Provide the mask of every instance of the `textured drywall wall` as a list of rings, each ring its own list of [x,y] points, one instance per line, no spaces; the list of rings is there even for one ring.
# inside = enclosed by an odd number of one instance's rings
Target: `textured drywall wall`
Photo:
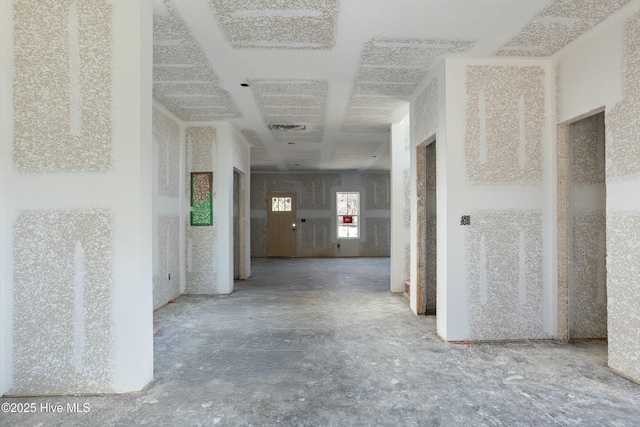
[[[362,221],[361,232],[366,240],[361,240],[359,256],[382,257],[388,257],[390,252],[390,221],[389,217],[364,217]]]
[[[640,12],[626,22],[623,41],[624,63],[622,72],[624,100],[614,106],[606,117],[607,165],[607,272],[609,365],[618,371],[636,380],[640,380],[640,342],[637,337],[640,332],[640,318],[637,314],[640,303],[640,283],[639,279],[640,263],[640,206],[632,195],[639,186],[640,164],[639,158],[640,148],[640,83]]]
[[[637,189],[640,184],[638,161],[640,103],[639,94],[640,68],[638,58],[640,50],[640,5],[636,4],[601,25],[593,31],[567,48],[558,59],[561,63],[561,111],[560,120],[567,121],[605,107],[606,150],[606,213],[607,327],[609,355],[608,362],[613,369],[635,380],[640,381],[640,347],[638,336],[640,325],[636,307],[640,304],[640,284],[636,275],[640,268],[640,248],[637,244],[639,237],[640,200],[637,196]]]
[[[153,304],[154,310],[162,306],[180,295],[181,291],[180,278],[180,220],[178,216],[161,215],[157,217],[158,221],[158,237],[157,250],[159,259],[157,269],[154,269],[154,285]]]
[[[335,256],[335,244],[331,236],[336,233],[333,230],[331,218],[308,218],[305,223],[300,223],[298,229],[299,238],[297,250],[298,257],[331,257]],[[264,235],[264,229],[257,231]],[[266,221],[262,221],[265,228],[266,226]],[[266,240],[264,243],[266,252]]]
[[[251,210],[266,210],[267,202],[267,194],[273,192],[298,192],[297,201],[298,210],[323,211],[330,210],[331,206],[335,204],[335,193],[333,196],[331,191],[334,186],[340,185],[341,173],[299,173],[285,174],[257,173],[252,176],[251,190]]]
[[[155,310],[181,294],[180,251],[180,200],[179,196],[180,184],[180,171],[181,133],[179,123],[158,108],[154,107],[152,117],[153,152],[154,160],[153,225],[153,306]]]
[[[390,249],[391,277],[390,292],[404,292],[404,282],[409,280],[410,268],[410,230],[410,200],[409,196],[410,190],[410,150],[411,116],[409,114],[399,122],[392,124],[391,137],[391,157],[392,165],[390,174],[391,184],[391,245]]]
[[[368,210],[379,209],[386,210],[390,209],[391,200],[390,175],[385,173],[362,173],[359,178],[360,180],[360,184],[364,189],[367,195],[366,200],[364,200],[364,208]]]
[[[551,151],[553,130],[549,118],[553,110],[552,95],[554,87],[550,61],[488,59],[482,60],[448,59],[446,63],[446,132],[444,140],[437,140],[437,167],[438,220],[447,221],[445,226],[438,225],[437,248],[446,247],[445,251],[439,250],[437,262],[437,319],[441,319],[441,298],[446,302],[445,325],[438,325],[438,330],[447,340],[503,340],[554,337],[557,314],[552,306],[555,296],[552,245],[555,227],[550,220],[557,215],[552,209],[553,167],[551,156],[542,154]],[[441,150],[445,150],[446,186],[442,189]],[[446,204],[445,208],[449,215],[441,215],[442,202]],[[466,225],[466,215],[470,220],[470,225]]]
[[[607,214],[607,288],[609,308],[608,313],[608,325],[609,365],[618,371],[636,380],[640,379],[640,353],[638,341],[638,335],[640,331],[640,319],[638,315],[638,306],[640,297],[640,285],[639,281],[640,265],[638,254],[640,254],[640,214],[636,212]]]
[[[237,237],[234,233],[234,246],[236,241],[239,247],[239,255],[238,266],[240,279],[247,279],[251,274],[250,233],[251,227],[249,209],[250,188],[249,184],[251,171],[250,147],[244,138],[243,133],[236,132],[235,128],[231,128],[231,138],[232,148],[231,155],[232,159],[233,171],[238,173],[238,178],[237,187],[234,179],[234,195],[237,190],[238,212],[238,220]]]
[[[13,155],[16,169],[22,172],[105,171],[111,167],[111,55],[111,4],[104,0],[70,1],[47,0],[39,1],[17,0],[13,6],[15,63],[13,104],[14,114],[14,144]]]
[[[604,114],[600,113],[572,124],[568,126],[569,173],[570,177],[568,199],[570,216],[569,255],[571,260],[570,264],[568,292],[569,304],[568,319],[569,339],[592,338],[605,338],[607,334],[606,267],[606,229],[605,210],[606,206],[605,185],[605,141]]]
[[[158,194],[163,196],[178,197],[179,193],[180,155],[180,127],[178,123],[156,108],[154,108],[152,121],[153,125],[152,129],[154,142],[157,146],[158,151],[157,168],[157,178]]]
[[[423,230],[425,237],[425,260],[424,264],[425,276],[425,305],[427,314],[433,314],[436,310],[437,260],[437,242],[436,229],[437,225],[436,220],[437,209],[436,190],[436,141],[425,147],[425,207],[424,205],[426,222]]]
[[[630,18],[625,27],[624,40],[624,64],[622,72],[624,99],[610,110],[606,117],[607,141],[607,177],[615,179],[626,177],[638,177],[640,173],[640,124],[638,120],[640,93],[640,14]]]
[[[438,94],[438,79],[433,79],[424,91],[418,96],[414,102],[413,115],[414,119],[412,121],[413,128],[411,137],[416,145],[421,144],[436,133],[438,122],[438,110],[437,106]]]
[[[2,86],[0,161],[3,211],[0,216],[2,239],[2,346],[0,393],[22,394],[131,392],[140,390],[153,378],[152,307],[152,94],[152,11],[149,3],[124,0],[46,1],[17,0],[0,5],[2,41],[0,78]]]
[[[314,173],[266,173],[254,172],[251,177],[251,257],[266,257],[267,235],[267,194],[272,193],[295,193],[297,197],[297,256],[302,257],[363,256],[389,256],[390,252],[389,236],[390,230],[390,174],[385,172],[360,174],[356,172]],[[341,240],[339,249],[337,240],[336,195],[340,191],[360,191],[360,238],[353,240]]]
[[[544,82],[545,73],[543,67],[469,66],[467,72],[467,91],[469,98],[467,105],[467,131],[465,145],[467,172],[469,182],[477,184],[518,183],[540,183],[542,178],[542,140],[545,121]]]
[[[218,267],[216,260],[218,232],[218,220],[214,214],[213,226],[202,226],[192,227],[188,215],[185,222],[186,232],[186,273],[185,294],[204,294],[217,293],[218,277],[217,273]],[[212,126],[199,126],[197,127],[188,127],[185,132],[186,156],[186,182],[187,188],[185,192],[188,207],[190,203],[190,172],[213,172],[213,183],[212,187],[213,203],[216,203],[219,176],[212,160],[216,158],[218,150],[216,135],[216,128]]]
[[[11,394],[29,394],[35,391],[41,394],[69,393],[86,393],[111,389],[111,314],[113,255],[113,218],[107,210],[30,210],[19,213],[13,232],[14,248],[14,306],[13,310],[14,336],[14,381]]]
[[[538,212],[516,211],[484,211],[476,210],[471,212],[471,220],[465,248],[468,262],[470,338],[476,340],[495,340],[549,338],[544,332],[542,311],[543,297],[543,279],[542,214]]]

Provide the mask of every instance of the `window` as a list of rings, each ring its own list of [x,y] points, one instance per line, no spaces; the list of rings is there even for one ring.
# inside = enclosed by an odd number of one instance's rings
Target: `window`
[[[272,212],[283,212],[281,211],[291,212],[291,208],[292,198],[290,197],[272,197]]]
[[[337,199],[338,238],[358,238],[359,236],[358,216],[359,212],[359,193],[355,192],[351,193],[343,192],[337,192]]]

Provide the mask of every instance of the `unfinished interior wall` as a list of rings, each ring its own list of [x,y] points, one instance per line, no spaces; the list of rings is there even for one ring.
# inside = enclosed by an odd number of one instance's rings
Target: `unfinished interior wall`
[[[0,213],[2,272],[0,276],[2,295],[0,339],[0,394],[42,394],[124,392],[142,389],[153,378],[151,264],[151,183],[152,179],[151,110],[151,8],[136,2],[92,0],[82,2],[17,0],[0,4],[1,83],[2,87],[0,154],[2,209]],[[129,309],[133,300],[137,310]]]
[[[436,140],[424,147],[425,161],[424,171],[425,173],[425,186],[424,184],[425,197],[424,216],[426,221],[423,229],[424,235],[425,258],[424,262],[425,314],[432,315],[436,313],[437,279],[437,222],[436,224],[437,212],[436,181]]]
[[[605,140],[604,113],[600,113],[568,125],[567,136],[569,178],[568,201],[569,210],[568,243],[569,270],[568,281],[568,330],[570,339],[597,338],[607,338],[606,264],[606,223],[605,210],[606,206],[605,185]]]
[[[361,173],[354,172],[308,173],[262,173],[256,172],[251,175],[251,256],[256,257],[266,257],[266,236],[267,194],[272,193],[295,193],[297,197],[297,257],[381,256],[390,256],[390,209],[391,203],[389,172]],[[360,191],[360,239],[337,239],[336,191]]]
[[[447,230],[448,248],[448,298],[451,315],[447,319],[449,340],[489,340],[546,338],[554,335],[555,319],[552,313],[553,287],[551,239],[553,235],[551,201],[552,164],[548,155],[543,155],[550,146],[552,138],[548,111],[553,111],[551,61],[497,60],[465,60],[449,59],[447,64],[447,162],[450,168],[457,167],[457,173],[448,176],[447,197],[448,208],[455,213],[456,222],[450,223]]]
[[[605,113],[606,147],[606,196],[607,308],[608,360],[609,366],[636,381],[640,380],[640,346],[637,337],[640,326],[640,320],[636,314],[640,298],[640,281],[634,272],[640,269],[640,248],[638,244],[640,233],[640,200],[634,196],[640,183],[640,168],[638,160],[640,103],[640,70],[638,58],[640,50],[640,5],[634,4],[564,50],[557,59],[560,65],[559,122],[570,121],[604,107]]]
[[[250,248],[251,242],[249,206],[250,189],[249,182],[251,174],[250,167],[250,146],[244,135],[236,130],[234,127],[230,126],[231,140],[232,145],[231,150],[231,159],[232,173],[238,173],[237,192],[238,224],[237,235],[238,253],[239,257],[238,262],[238,275],[240,280],[244,280],[251,276],[251,253]],[[237,185],[234,180],[233,185]]]
[[[392,124],[391,135],[391,176],[391,243],[390,247],[391,267],[391,279],[390,286],[391,292],[404,292],[404,283],[410,279],[410,196],[410,115],[406,115],[400,122]]]
[[[218,293],[218,284],[217,245],[219,229],[218,224],[218,218],[214,215],[212,226],[191,226],[190,218],[188,214],[185,218],[186,272],[185,294],[203,294]],[[214,166],[214,160],[218,154],[218,142],[216,138],[216,128],[212,126],[186,127],[185,134],[186,164],[185,191],[185,205],[190,207],[191,181],[191,172],[213,172],[212,195],[214,204],[218,196],[219,180],[219,171]]]
[[[443,337],[447,337],[447,256],[446,251],[447,241],[446,228],[448,207],[446,201],[447,180],[446,105],[446,69],[444,61],[432,74],[411,104],[411,134],[410,213],[410,307],[415,314],[427,314],[427,297],[429,301],[429,314],[437,313],[436,321],[438,334]],[[440,227],[435,226],[436,219],[440,222]],[[444,202],[433,203],[436,198]]]
[[[164,111],[162,106],[156,105],[153,109],[152,123],[154,176],[153,185],[153,305],[154,311],[182,293],[180,267],[180,197],[181,131],[178,121],[169,113]]]

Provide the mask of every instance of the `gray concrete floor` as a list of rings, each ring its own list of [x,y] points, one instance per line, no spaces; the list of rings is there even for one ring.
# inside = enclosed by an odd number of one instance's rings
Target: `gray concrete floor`
[[[406,297],[388,293],[389,259],[311,259],[253,260],[253,278],[236,284],[234,295],[223,297],[183,296],[155,312],[155,381],[139,394],[113,396],[22,398],[2,398],[0,403],[89,403],[91,410],[88,414],[0,414],[0,426],[131,426],[135,425],[168,426],[558,426],[640,426],[640,386],[621,377],[606,367],[606,342],[582,342],[569,345],[553,342],[481,343],[445,343],[435,335],[435,317],[416,317],[409,311]]]

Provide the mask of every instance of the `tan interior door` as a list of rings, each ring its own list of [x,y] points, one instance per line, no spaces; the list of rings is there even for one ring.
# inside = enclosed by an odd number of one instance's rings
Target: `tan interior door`
[[[268,211],[267,224],[268,237],[267,246],[267,255],[270,257],[296,257],[296,195],[292,193],[290,194],[269,194],[267,200],[267,213]]]

